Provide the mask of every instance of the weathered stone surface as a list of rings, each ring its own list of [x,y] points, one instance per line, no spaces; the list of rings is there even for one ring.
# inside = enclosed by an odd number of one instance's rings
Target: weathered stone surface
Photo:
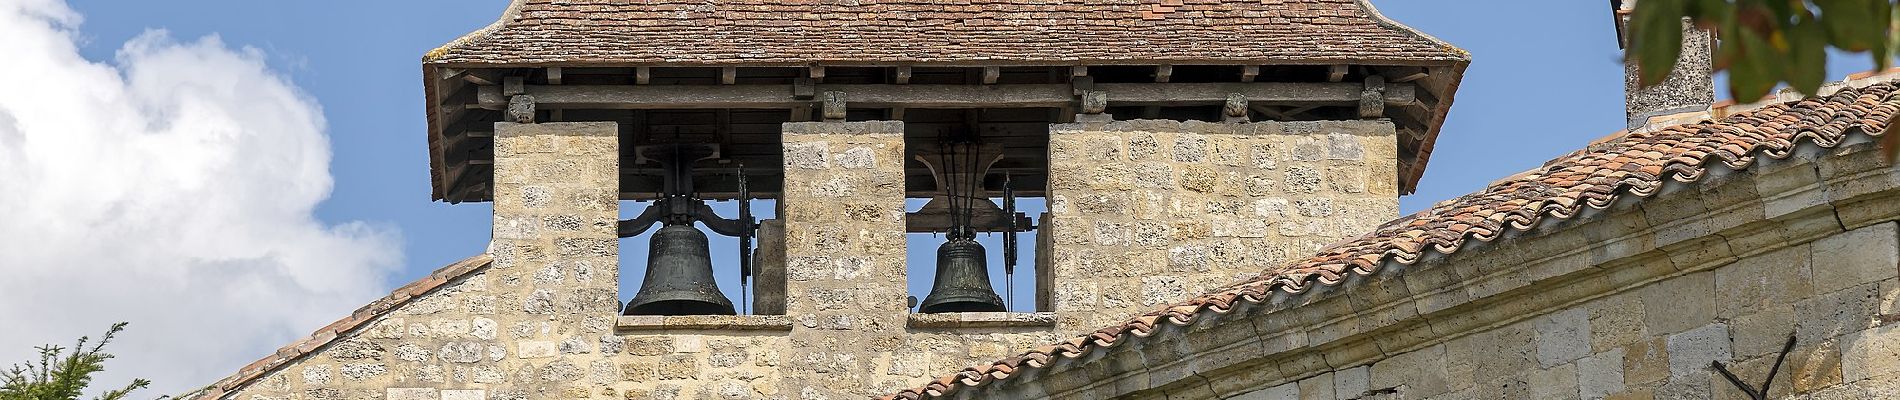
[[[1623,392],[1627,387],[1624,382],[1624,349],[1618,348],[1577,360],[1577,382],[1579,386],[1579,397],[1586,400],[1592,400],[1603,399],[1613,394]]]
[[[1841,379],[1851,382],[1867,379],[1900,379],[1895,375],[1900,375],[1900,324],[1891,324],[1849,334],[1841,338]]]
[[[1644,308],[1646,332],[1653,335],[1672,334],[1708,324],[1714,318],[1715,304],[1713,273],[1703,272],[1674,278],[1643,287],[1640,291]]]
[[[1300,400],[1300,389],[1296,383],[1289,383],[1242,394],[1232,398],[1236,400]]]
[[[1535,370],[1531,372],[1530,391],[1532,397],[1538,399],[1579,399],[1579,378],[1577,369],[1575,364],[1564,364],[1552,368]]]
[[[1540,366],[1547,369],[1576,360],[1590,354],[1592,347],[1590,337],[1589,310],[1579,308],[1554,313],[1538,319],[1535,325],[1537,330],[1537,353]]]
[[[1052,311],[1090,316],[1058,320],[1058,331],[1086,330],[1159,304],[1173,302],[1219,287],[1317,249],[1316,245],[1363,232],[1396,215],[1396,170],[1383,168],[1396,160],[1395,128],[1383,121],[1332,121],[1307,124],[1309,129],[1290,129],[1280,122],[1222,124],[1150,120],[1113,122],[1106,125],[1061,124],[1051,127],[1050,215],[1041,234],[1053,235]],[[1165,273],[1157,274],[1130,266],[1167,265]]]
[[[1712,324],[1668,336],[1667,343],[1669,375],[1672,379],[1697,375],[1703,375],[1709,370],[1711,361],[1729,361],[1732,357],[1730,347],[1728,327],[1722,324]]]
[[[1360,366],[1341,370],[1334,371],[1334,390],[1337,395],[1343,398],[1350,398],[1357,397],[1372,390],[1369,378],[1370,366]]]
[[[1828,293],[1894,277],[1900,273],[1900,244],[1896,244],[1900,234],[1896,232],[1896,223],[1888,222],[1857,229],[1818,240],[1813,245],[1813,278],[1815,290],[1820,293]]]

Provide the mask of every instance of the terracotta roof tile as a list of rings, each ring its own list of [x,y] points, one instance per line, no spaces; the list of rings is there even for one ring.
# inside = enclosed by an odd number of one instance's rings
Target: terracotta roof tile
[[[1244,61],[1256,63],[1379,62],[1444,65],[1469,59],[1465,52],[1387,20],[1358,0],[1063,0],[726,0],[715,2],[699,0],[516,0],[500,22],[429,53],[425,62],[464,65],[612,65],[641,64],[796,65],[825,62],[866,63],[1046,63],[1136,61]]]
[[[461,277],[486,268],[490,265],[491,259],[486,253],[461,260],[438,269],[428,276],[397,289],[383,298],[373,301],[344,318],[318,329],[310,335],[282,347],[270,355],[240,368],[238,372],[211,385],[178,397],[186,400],[219,398],[275,370],[312,353],[347,333],[363,327],[363,325],[404,304]]]
[[[1190,299],[1056,345],[1036,349],[1010,358],[1044,360],[1033,365],[1013,365],[1002,369],[1003,362],[976,366],[917,388],[907,389],[885,398],[914,399],[947,396],[961,389],[984,385],[1045,365],[1056,356],[1074,358],[1130,339],[1119,332],[1143,338],[1160,327],[1159,320],[1180,326],[1194,323],[1202,311],[1226,312],[1237,302],[1263,302],[1272,291],[1300,293],[1320,285],[1335,285],[1350,275],[1372,275],[1385,261],[1414,264],[1427,249],[1448,254],[1458,251],[1469,240],[1491,241],[1509,230],[1526,230],[1546,219],[1570,219],[1586,206],[1601,209],[1628,195],[1647,198],[1662,188],[1665,179],[1691,183],[1706,175],[1707,168],[1718,163],[1732,169],[1743,169],[1762,158],[1788,158],[1797,143],[1809,142],[1827,149],[1838,145],[1854,130],[1878,136],[1900,108],[1900,92],[1892,81],[1848,85],[1825,97],[1764,105],[1717,120],[1660,128],[1603,139],[1586,149],[1548,162],[1545,167],[1494,183],[1482,191],[1437,204],[1433,208],[1391,221],[1361,237],[1329,246],[1317,254],[1218,291]]]

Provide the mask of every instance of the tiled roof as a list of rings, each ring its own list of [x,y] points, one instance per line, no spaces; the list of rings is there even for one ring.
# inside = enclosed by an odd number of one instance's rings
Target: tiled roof
[[[1642,198],[1656,194],[1666,181],[1694,182],[1704,176],[1708,168],[1718,164],[1735,169],[1746,168],[1760,158],[1787,158],[1801,141],[1832,149],[1855,130],[1878,136],[1900,108],[1900,95],[1891,81],[1856,87],[1845,85],[1826,97],[1778,103],[1738,112],[1717,120],[1621,134],[1546,163],[1543,167],[1498,181],[1481,191],[1440,203],[1427,210],[1386,223],[1369,234],[1330,246],[1311,258],[1299,260],[1251,280],[1163,308],[1106,328],[985,365],[972,367],[886,398],[913,399],[940,397],[958,390],[1005,380],[1026,370],[1048,366],[1059,357],[1076,358],[1136,337],[1151,336],[1163,322],[1183,326],[1192,324],[1203,311],[1226,313],[1239,302],[1263,302],[1275,291],[1301,293],[1314,287],[1336,285],[1352,275],[1373,275],[1383,262],[1414,263],[1429,250],[1447,254],[1458,251],[1470,238],[1489,242],[1511,229],[1526,230],[1548,219],[1568,219],[1587,207],[1605,209],[1627,194]]]
[[[1190,61],[1194,62],[1418,64],[1447,65],[1469,59],[1465,52],[1388,20],[1358,0],[644,0],[515,0],[499,22],[427,54],[426,63],[458,65],[623,65],[630,64],[803,65],[811,63],[993,63],[1048,64],[1129,61]]]
[[[216,399],[277,369],[316,351],[329,343],[402,306],[446,284],[490,265],[491,257],[486,253],[461,260],[438,269],[426,277],[394,290],[388,295],[358,309],[350,315],[321,328],[310,335],[284,346],[273,353],[242,368],[236,373],[209,386],[177,397],[184,400],[203,399]]]

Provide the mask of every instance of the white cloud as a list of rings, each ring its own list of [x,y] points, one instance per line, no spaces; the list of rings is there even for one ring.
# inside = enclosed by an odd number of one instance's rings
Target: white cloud
[[[216,36],[180,42],[157,30],[125,43],[111,63],[84,60],[75,45],[80,17],[60,0],[0,0],[0,106],[0,365],[27,360],[31,346],[48,342],[64,344],[80,335],[95,335],[117,320],[132,323],[111,351],[118,354],[96,384],[116,387],[135,375],[157,381],[149,396],[178,393],[214,381],[291,340],[336,319],[385,290],[385,277],[400,263],[398,237],[391,228],[355,223],[328,225],[313,217],[313,208],[331,192],[330,155],[323,117],[317,103],[265,64],[259,50],[227,48]]]

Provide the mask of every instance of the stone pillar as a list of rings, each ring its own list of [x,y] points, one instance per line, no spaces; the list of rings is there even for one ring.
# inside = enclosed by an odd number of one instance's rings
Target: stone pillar
[[[1051,127],[1048,230],[1052,279],[1051,310],[1058,313],[1060,332],[1075,332],[1122,320],[1160,304],[1182,300],[1281,266],[1291,258],[1308,256],[1325,244],[1364,233],[1397,215],[1396,135],[1390,121],[1362,121],[1222,123],[1140,120],[1103,123],[1056,124]]]
[[[760,221],[757,236],[759,244],[754,252],[753,267],[753,304],[752,313],[758,315],[785,315],[786,274],[785,265],[785,229],[783,221],[778,219]]]
[[[783,371],[788,376],[797,376],[782,393],[801,398],[861,398],[879,394],[871,383],[882,374],[870,356],[903,345],[907,312],[904,182],[903,123],[896,121],[866,122],[804,122],[783,124],[785,170],[782,199],[786,265],[786,312],[794,323]]]
[[[494,258],[488,285],[497,295],[495,305],[501,326],[487,328],[505,333],[510,340],[492,351],[506,349],[509,360],[524,359],[537,363],[585,363],[569,355],[594,354],[598,343],[618,341],[611,333],[617,311],[618,271],[618,136],[615,122],[568,122],[531,124],[496,123],[494,141],[494,226],[490,252]],[[550,381],[541,383],[517,382],[520,386],[577,384]],[[531,390],[554,390],[546,387]]]
[[[1681,54],[1672,72],[1662,83],[1646,88],[1641,88],[1638,61],[1633,57],[1625,57],[1626,112],[1629,129],[1636,129],[1645,125],[1650,117],[1707,110],[1714,101],[1711,34],[1707,31],[1699,29],[1685,22]],[[1628,49],[1628,33],[1629,15],[1619,15],[1617,21],[1623,48]],[[1634,9],[1635,0],[1624,0],[1621,8]]]

